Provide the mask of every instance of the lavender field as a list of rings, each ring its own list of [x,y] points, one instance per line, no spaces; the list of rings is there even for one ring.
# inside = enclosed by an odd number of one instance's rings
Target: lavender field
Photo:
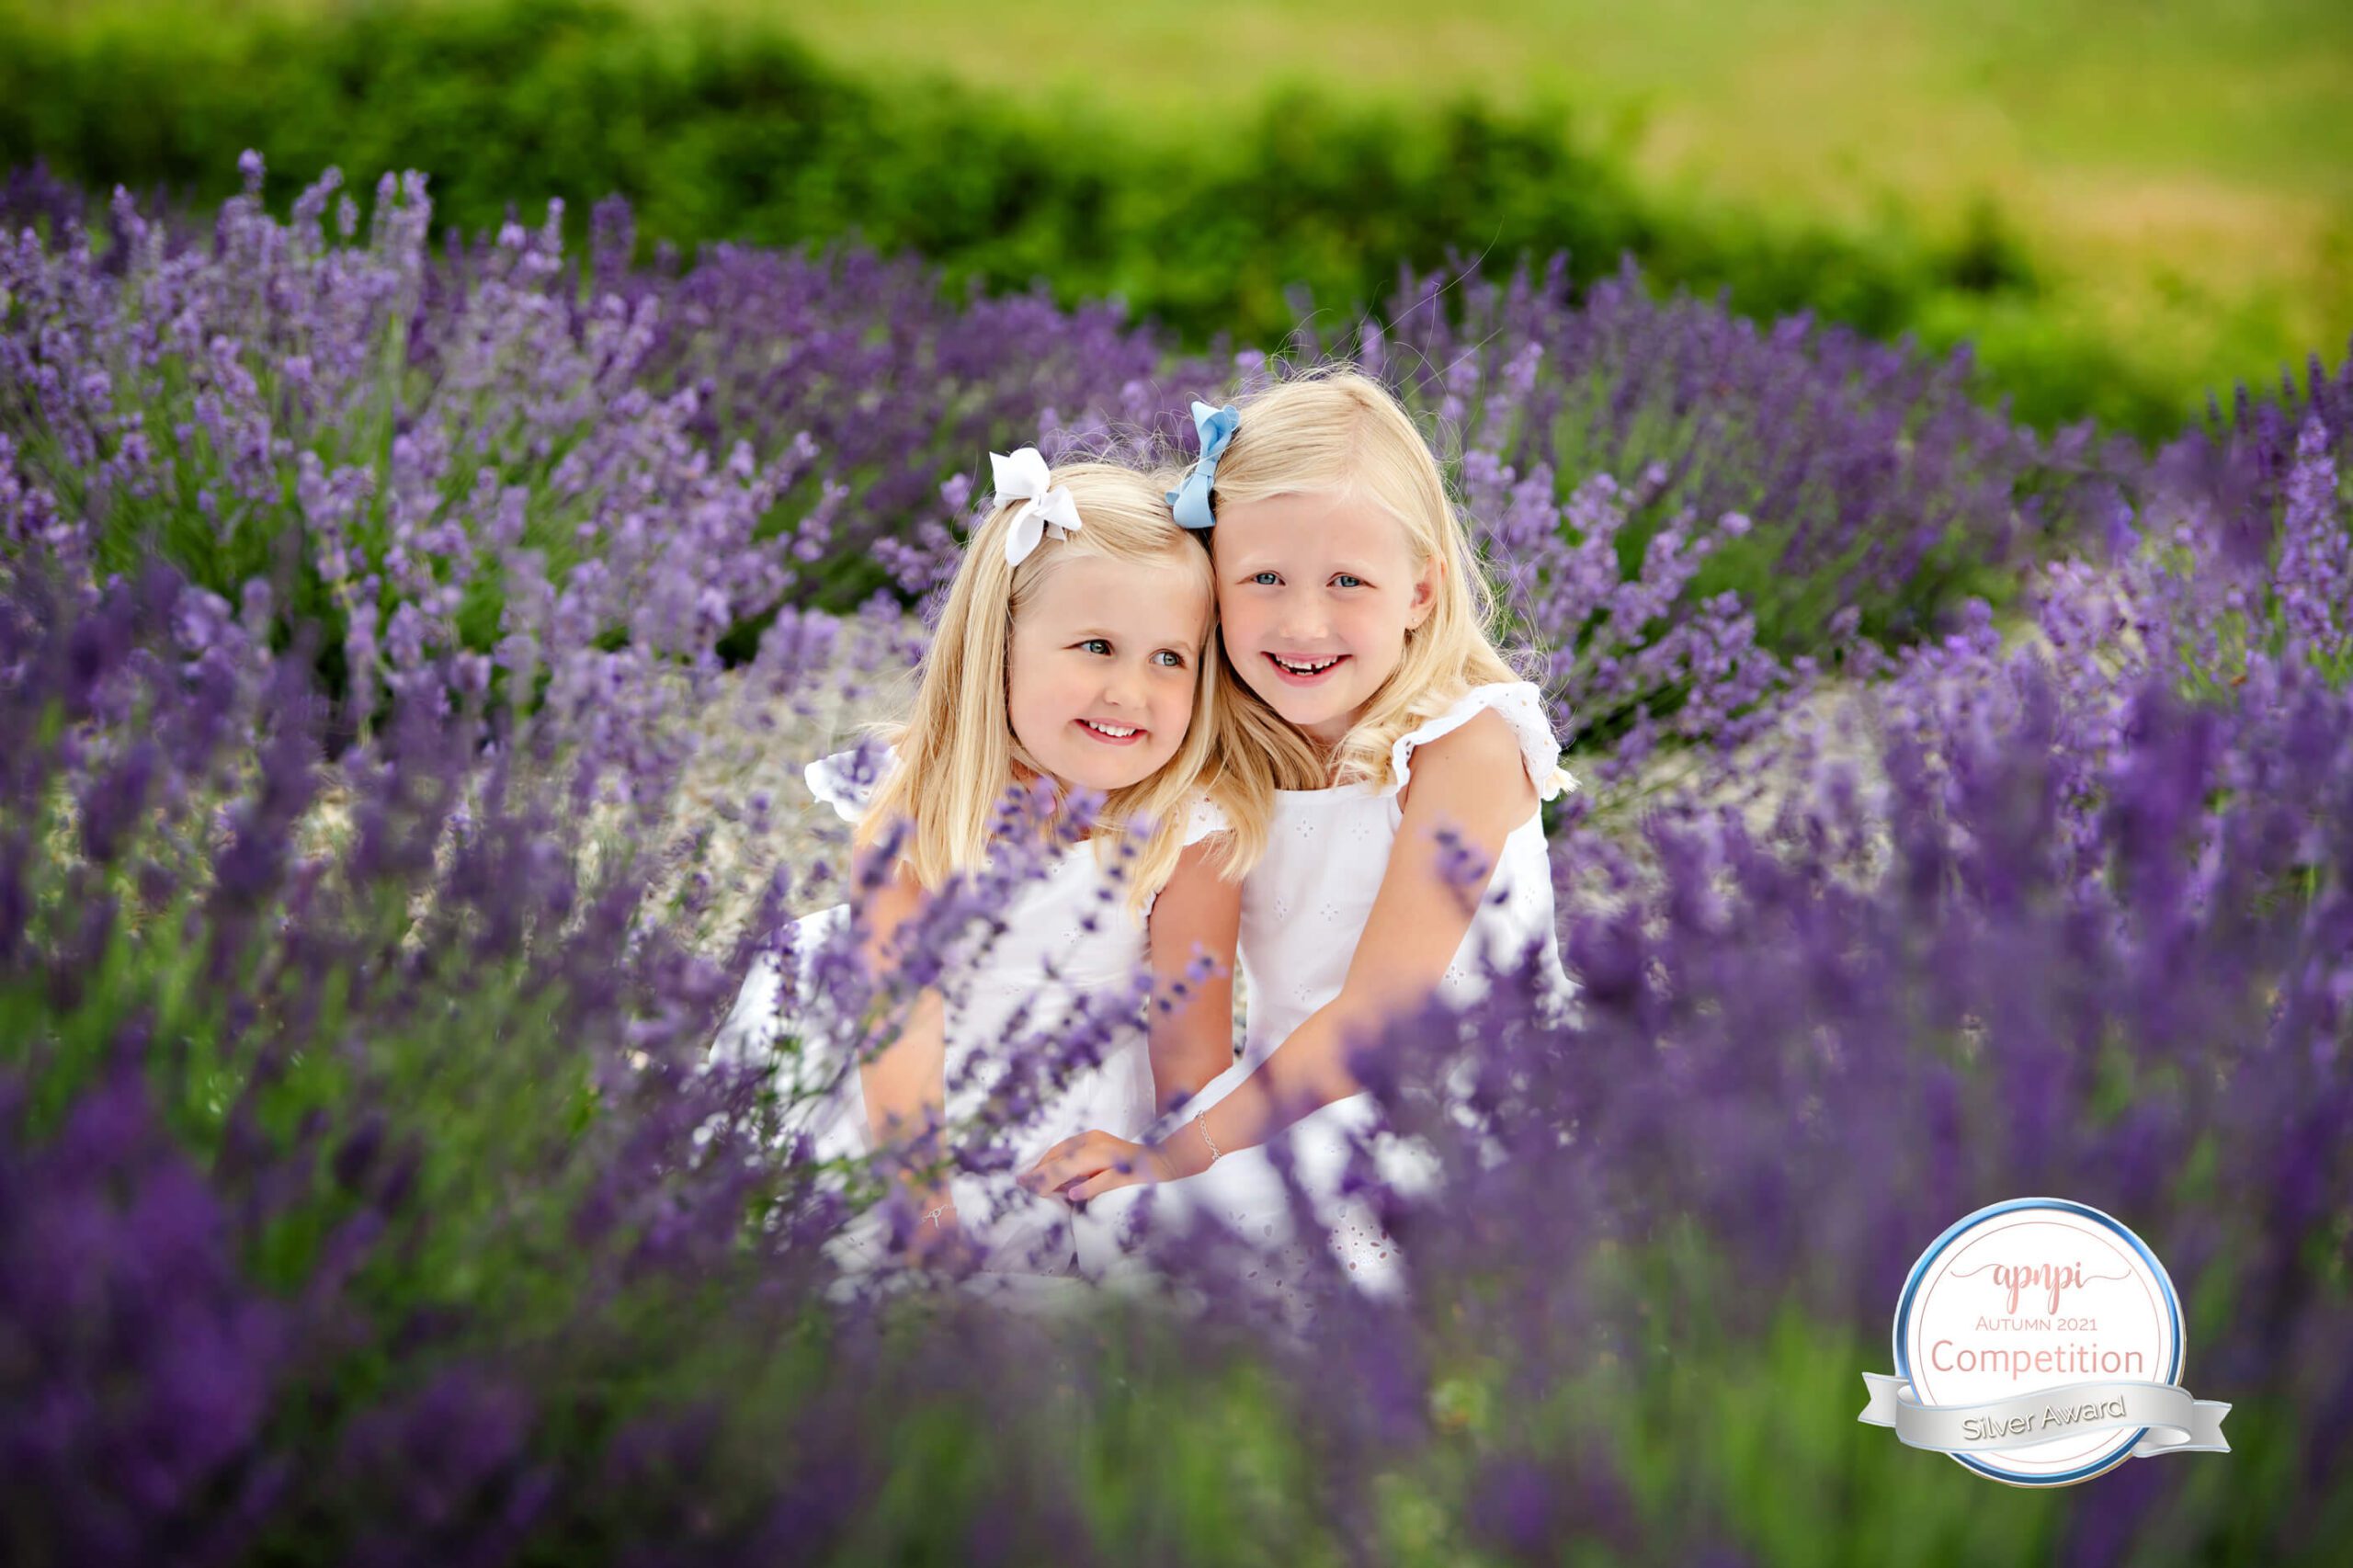
[[[1437,435],[1585,788],[1546,808],[1576,1016],[1548,1025],[1525,987],[1500,984],[1474,1019],[1495,1162],[1440,1108],[1438,1018],[1400,1019],[1368,1079],[1447,1165],[1443,1210],[1384,1194],[1413,1280],[1394,1303],[1323,1280],[1302,1336],[1231,1290],[1220,1237],[1171,1238],[1165,1294],[1108,1293],[1076,1315],[1008,1314],[942,1278],[846,1281],[822,1246],[889,1185],[772,1153],[784,1105],[752,1074],[705,1071],[704,1049],[764,941],[855,873],[799,769],[904,689],[995,447],[1119,455],[1183,445],[1187,400],[1285,370],[1256,351],[1188,356],[1111,307],[948,294],[917,261],[722,246],[634,267],[627,208],[599,207],[588,254],[565,254],[559,214],[444,244],[423,174],[308,188],[279,222],[249,154],[244,196],[210,213],[115,205],[93,233],[77,192],[19,175],[0,194],[0,1553],[12,1562],[2325,1562],[2353,1520],[2353,363],[2329,344],[2300,384],[2248,394],[2154,449],[2088,426],[2038,433],[1970,399],[1964,361],[1552,272],[1407,274],[1377,313],[1302,328],[1291,361],[1349,360],[1389,381]],[[1854,1420],[1906,1268],[1927,1240],[1978,1204],[2049,1191],[2128,1216],[2180,1286],[2194,1380],[2234,1405],[2227,1458],[2150,1460],[2055,1493],[2000,1490]]]

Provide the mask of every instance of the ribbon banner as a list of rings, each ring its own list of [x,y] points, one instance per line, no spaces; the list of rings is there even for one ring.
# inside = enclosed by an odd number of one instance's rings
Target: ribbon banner
[[[2131,1449],[2133,1459],[2172,1453],[2230,1452],[2220,1428],[2230,1403],[2196,1400],[2180,1385],[2143,1381],[2086,1381],[1975,1404],[1935,1406],[1921,1403],[1909,1381],[1882,1374],[1862,1373],[1870,1398],[1859,1421],[1893,1428],[1899,1440],[1912,1447],[1950,1453],[2016,1450],[2091,1433],[2146,1427],[2150,1434]]]

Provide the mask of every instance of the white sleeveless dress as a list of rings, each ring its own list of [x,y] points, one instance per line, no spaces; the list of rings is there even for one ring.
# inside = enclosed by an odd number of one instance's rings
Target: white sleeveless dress
[[[1005,929],[970,961],[951,964],[941,986],[946,998],[945,1110],[951,1130],[981,1109],[1004,1079],[1007,1052],[1051,1042],[1055,1026],[1088,1017],[1113,1021],[1098,1061],[1068,1075],[1057,1092],[995,1141],[1013,1161],[985,1173],[958,1172],[948,1184],[962,1231],[978,1250],[984,1271],[1070,1274],[1075,1262],[1069,1206],[1061,1199],[1024,1191],[1015,1179],[1057,1141],[1094,1126],[1140,1139],[1154,1119],[1154,1089],[1139,977],[1145,963],[1143,931],[1117,885],[1102,873],[1090,841],[1061,850],[1045,874],[1019,888],[1004,913]],[[814,1159],[857,1158],[872,1151],[860,1075],[828,1037],[827,997],[811,981],[820,950],[835,943],[836,963],[846,959],[850,908],[841,903],[794,921],[790,948],[798,979],[788,997],[777,953],[765,952],[750,971],[710,1051],[713,1062],[738,1063],[769,1061],[779,1089],[799,1108],[786,1127],[811,1136]],[[873,790],[856,778],[856,751],[809,763],[803,774],[813,792],[848,822],[861,819]],[[844,1267],[859,1272],[883,1264],[880,1218],[849,1226],[832,1250]],[[896,759],[886,747],[871,777],[878,782]]]
[[[1578,784],[1558,763],[1560,749],[1534,683],[1508,681],[1479,687],[1394,744],[1388,783],[1276,792],[1267,850],[1244,881],[1238,949],[1248,999],[1245,1048],[1235,1065],[1203,1087],[1168,1125],[1179,1127],[1242,1083],[1305,1018],[1338,996],[1389,863],[1404,812],[1400,800],[1415,749],[1492,709],[1511,727],[1541,801]],[[1291,1291],[1305,1263],[1283,1185],[1264,1144],[1230,1151],[1193,1177],[1121,1187],[1089,1202],[1077,1233],[1082,1273],[1103,1279],[1134,1277],[1141,1266],[1131,1253],[1138,1216],[1180,1230],[1194,1211],[1211,1212],[1246,1239],[1268,1244],[1258,1282],[1278,1293]],[[1575,993],[1560,957],[1550,864],[1540,810],[1510,832],[1464,940],[1438,983],[1438,994],[1460,1006],[1487,991],[1486,959],[1499,971],[1531,961],[1545,993],[1565,1006]],[[1329,1244],[1354,1283],[1373,1294],[1390,1293],[1400,1284],[1401,1255],[1365,1203],[1339,1191],[1352,1141],[1378,1124],[1377,1106],[1368,1092],[1318,1108],[1276,1135],[1290,1143],[1294,1174],[1313,1202]],[[1383,1132],[1369,1140],[1381,1175],[1404,1192],[1425,1190],[1433,1172],[1427,1152]]]

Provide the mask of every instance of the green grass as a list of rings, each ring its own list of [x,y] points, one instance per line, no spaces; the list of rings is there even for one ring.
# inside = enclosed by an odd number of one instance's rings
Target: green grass
[[[1147,144],[1212,146],[1277,93],[1300,86],[1348,103],[1427,107],[1467,94],[1487,106],[1558,115],[1563,135],[1631,168],[1663,207],[1699,215],[1722,206],[1792,233],[1824,229],[1862,242],[1907,233],[1949,246],[1978,232],[2017,243],[2039,285],[2030,300],[1960,297],[1931,305],[1912,324],[1936,348],[1968,337],[2007,385],[2056,381],[2037,415],[2071,406],[2118,414],[2150,387],[2184,415],[2236,380],[2266,388],[2315,350],[2334,360],[2353,334],[2353,6],[2333,0],[1915,0],[1902,6],[1859,0],[1663,0],[1638,6],[1591,0],[1495,0],[1443,8],[1395,0],[1094,4],[1045,0],[981,7],[945,0],[871,0],[847,6],[745,0],[623,0],[654,19],[784,29],[879,88],[913,87],[942,76],[1041,117],[1099,124]],[[0,0],[0,9],[63,19],[80,31],[177,29],[194,49],[234,18],[361,10],[352,0]]]
[[[1737,6],[1722,0],[1500,0],[1447,7],[1390,0],[1298,0],[1279,7],[1220,0],[1100,8],[1074,0],[975,7],[932,0],[876,0],[852,7],[688,0],[726,12],[783,18],[823,52],[871,73],[938,69],[969,83],[1112,104],[1140,119],[1208,130],[1220,115],[1291,82],[1408,100],[1465,88],[1512,105],[1556,96],[1584,108],[1590,131],[1626,151],[1644,176],[1696,202],[1732,200],[1788,219],[1863,227],[1895,217],[1956,233],[1984,206],[1997,210],[2052,286],[2047,312],[2120,345],[2129,361],[2169,385],[2264,381],[2315,347],[2335,357],[2353,332],[2353,7],[2336,0],[2201,0],[2159,6],[2122,0],[1796,0]],[[2005,324],[1978,319],[1935,335],[1999,337]],[[638,0],[653,10],[676,10],[679,0]]]
[[[864,0],[851,6],[752,0],[631,0],[651,16],[694,12],[786,26],[826,55],[881,78],[935,73],[1024,98],[1079,101],[1182,134],[1213,132],[1216,118],[1290,85],[1406,101],[1466,89],[1512,106],[1559,97],[1589,108],[1594,131],[1631,151],[1645,174],[1693,195],[1763,205],[1796,218],[1866,225],[1893,209],[1954,229],[1990,199],[2065,284],[2071,308],[2134,346],[2140,357],[2197,385],[2260,378],[2314,346],[2334,353],[2353,331],[2353,6],[2336,0],[1795,0],[1735,5],[1727,0],[1492,0],[1446,6],[1399,0],[1289,0],[1285,3],[1033,0],[978,7],[957,0]],[[232,0],[224,11],[338,9],[345,0]],[[84,13],[167,13],[175,0],[97,0]]]
[[[865,0],[849,7],[744,0],[627,0],[650,17],[708,17],[783,27],[828,55],[881,78],[940,74],[1028,99],[1084,99],[1177,130],[1292,85],[1399,100],[1441,97],[1462,88],[1515,107],[1565,93],[1639,146],[1649,172],[1855,218],[1887,198],[1957,214],[1978,191],[2063,193],[2088,181],[2227,200],[2353,206],[2353,9],[2332,0],[2194,0],[2157,7],[2133,0],[1658,0],[1638,7],[1591,0],[1490,0],[1442,8],[1407,0],[1139,1],[1108,9],[1080,0],[1019,0],[983,8],[951,0]],[[350,0],[11,0],[11,8],[96,25],[143,25],[159,18],[322,14],[365,8]],[[2252,242],[2234,260],[2260,258]]]

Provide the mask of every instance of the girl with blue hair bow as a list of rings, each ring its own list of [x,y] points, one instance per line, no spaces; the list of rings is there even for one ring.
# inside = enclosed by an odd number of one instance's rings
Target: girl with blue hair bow
[[[1082,1269],[1107,1278],[1137,1267],[1145,1230],[1208,1219],[1246,1240],[1271,1238],[1274,1256],[1254,1277],[1286,1295],[1317,1267],[1306,1249],[1327,1246],[1348,1280],[1377,1293],[1402,1286],[1403,1256],[1366,1198],[1349,1195],[1344,1173],[1362,1145],[1398,1195],[1426,1194],[1433,1176],[1427,1152],[1384,1133],[1375,1099],[1350,1074],[1347,1046],[1434,996],[1461,1004],[1484,992],[1496,968],[1531,965],[1540,994],[1563,1005],[1574,994],[1560,955],[1540,803],[1572,788],[1539,687],[1521,672],[1542,667],[1538,652],[1497,647],[1495,605],[1429,446],[1393,395],[1362,374],[1343,370],[1279,382],[1222,409],[1194,404],[1204,455],[1169,497],[1180,523],[1208,532],[1217,584],[1221,713],[1215,755],[1204,778],[1209,824],[1184,851],[1153,919],[1155,951],[1198,945],[1224,971],[1161,1027],[1170,1042],[1154,1052],[1182,1081],[1208,1080],[1154,1139],[1136,1140],[1097,1128],[1060,1142],[1023,1178],[1085,1208],[1078,1240]],[[1296,1234],[1282,1164],[1307,1190],[1324,1234]],[[1239,1061],[1231,1043],[1232,970],[1238,956],[1249,1011]]]

